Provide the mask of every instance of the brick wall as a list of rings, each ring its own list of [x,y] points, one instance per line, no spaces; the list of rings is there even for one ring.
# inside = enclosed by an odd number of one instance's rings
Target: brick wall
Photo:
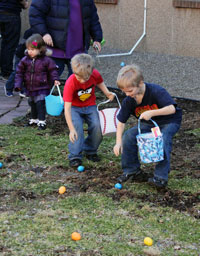
[[[200,8],[200,0],[173,0],[173,6],[179,8]]]

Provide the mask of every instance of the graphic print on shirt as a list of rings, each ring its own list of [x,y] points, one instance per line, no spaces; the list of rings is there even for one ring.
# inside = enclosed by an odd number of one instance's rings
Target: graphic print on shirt
[[[152,110],[159,109],[157,105],[158,104],[154,104],[150,106],[150,105],[136,107],[135,110],[135,116],[138,117],[144,112],[150,110]]]
[[[92,86],[84,90],[85,89],[81,89],[77,91],[78,98],[83,102],[90,98],[92,94],[91,95],[93,84]]]

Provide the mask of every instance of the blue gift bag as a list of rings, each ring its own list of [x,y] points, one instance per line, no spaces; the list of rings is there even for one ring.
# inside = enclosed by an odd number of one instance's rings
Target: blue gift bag
[[[57,86],[58,91],[59,95],[59,96],[52,95],[52,93],[55,87],[55,85],[54,85],[51,90],[49,95],[45,97],[46,109],[47,114],[51,115],[52,116],[58,116],[62,113],[64,106],[64,102],[60,92],[59,86]]]
[[[140,118],[138,121],[138,135],[136,136],[139,153],[141,162],[146,163],[158,162],[163,160],[164,159],[163,140],[162,134],[156,137],[154,135],[152,132],[146,133],[141,134],[140,123]],[[158,127],[157,123],[151,119],[150,119],[154,124],[157,128]]]

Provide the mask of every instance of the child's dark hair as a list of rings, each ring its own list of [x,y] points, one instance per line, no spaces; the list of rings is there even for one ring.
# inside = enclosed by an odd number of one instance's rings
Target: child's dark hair
[[[44,41],[41,35],[39,34],[33,34],[33,35],[29,37],[26,41],[26,47],[29,48],[27,47],[38,49],[40,52],[40,54],[45,54],[46,50],[46,46]]]

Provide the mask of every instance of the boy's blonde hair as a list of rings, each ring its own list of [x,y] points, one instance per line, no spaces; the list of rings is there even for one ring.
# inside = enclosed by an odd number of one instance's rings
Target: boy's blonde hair
[[[139,87],[140,82],[143,81],[143,77],[142,73],[140,69],[137,65],[133,64],[132,65],[128,65],[124,67],[121,69],[120,70],[118,74],[116,83],[117,83],[118,88],[122,89],[130,87]]]
[[[39,34],[33,34],[33,35],[29,37],[26,41],[26,48],[30,47],[31,48],[38,49],[40,52],[40,54],[45,54],[46,50],[46,45],[44,41],[42,36]]]
[[[88,77],[91,75],[94,68],[94,61],[92,57],[88,54],[84,54],[78,54],[74,56],[71,60],[71,64],[73,72],[73,73],[78,75],[83,78]]]

